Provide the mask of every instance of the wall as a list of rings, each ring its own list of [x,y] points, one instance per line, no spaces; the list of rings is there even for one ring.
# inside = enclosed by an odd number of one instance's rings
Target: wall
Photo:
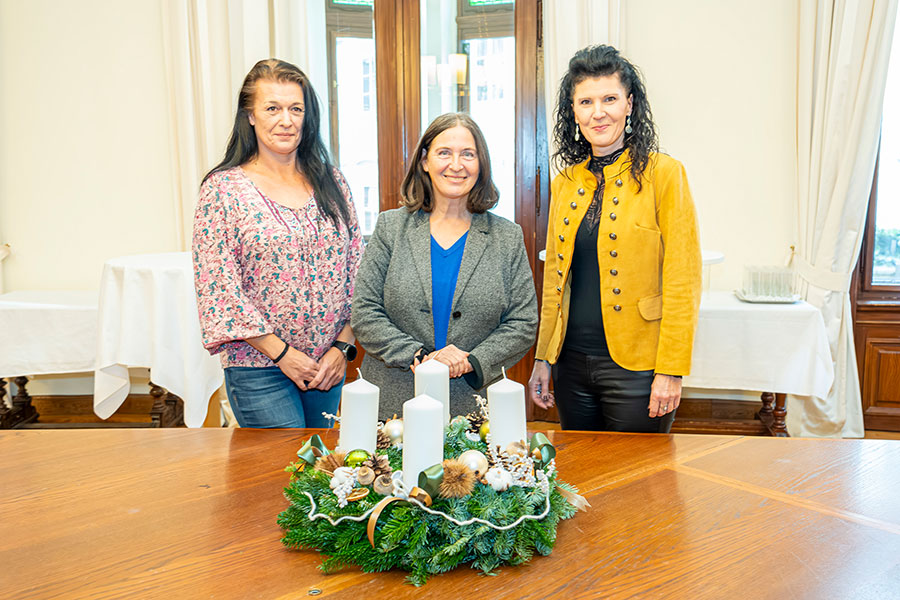
[[[644,73],[653,112],[659,128],[662,149],[685,164],[699,214],[702,248],[724,252],[725,262],[710,268],[711,289],[733,290],[740,287],[744,264],[782,264],[794,236],[793,212],[797,193],[795,116],[796,110],[797,1],[791,0],[722,1],[718,0],[627,0],[624,4],[624,52]]]
[[[0,132],[0,242],[10,243],[13,253],[3,264],[5,289],[97,289],[104,260],[118,255],[177,250],[172,196],[173,180],[169,158],[168,121],[160,7],[157,0],[81,0],[77,2],[0,0]]]

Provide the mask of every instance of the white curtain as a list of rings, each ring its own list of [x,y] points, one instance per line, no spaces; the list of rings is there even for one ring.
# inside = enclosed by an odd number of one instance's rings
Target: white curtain
[[[835,381],[827,398],[788,397],[788,431],[794,436],[863,437],[864,431],[849,292],[851,275],[859,255],[879,136],[886,75],[897,8],[897,0],[799,0],[797,128],[799,192],[797,206],[797,228],[793,259],[800,276],[802,296],[823,313],[834,363]]]
[[[543,0],[544,88],[546,108],[546,119],[551,156],[556,149],[553,143],[553,129],[555,122],[555,110],[559,83],[567,70],[569,61],[576,51],[589,45],[610,44],[623,51],[622,27],[621,20],[622,12],[622,0]]]
[[[164,0],[162,4],[168,93],[170,103],[172,162],[176,178],[172,204],[181,250],[190,248],[193,212],[202,176],[223,157],[226,144],[231,131],[239,88],[247,72],[258,60],[275,57],[295,63],[309,75],[314,88],[324,92],[328,73],[320,66],[324,61],[309,59],[325,55],[325,0],[226,0]]]

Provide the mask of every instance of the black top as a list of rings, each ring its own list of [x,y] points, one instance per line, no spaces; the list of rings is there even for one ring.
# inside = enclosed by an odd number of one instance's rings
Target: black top
[[[571,268],[569,274],[571,290],[568,325],[564,343],[565,349],[596,356],[609,356],[602,317],[600,299],[601,295],[597,243],[597,226],[601,218],[604,183],[603,167],[615,162],[623,152],[624,148],[602,157],[593,156],[587,168],[597,177],[598,185],[593,196],[592,202],[580,224],[576,234]]]

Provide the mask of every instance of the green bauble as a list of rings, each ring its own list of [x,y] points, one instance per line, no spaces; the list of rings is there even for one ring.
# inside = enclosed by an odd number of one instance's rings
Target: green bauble
[[[370,454],[364,449],[356,449],[348,452],[345,458],[345,464],[349,467],[357,467],[370,458]]]
[[[486,442],[487,435],[490,431],[489,421],[484,421],[480,427],[479,431],[480,437],[483,442]]]

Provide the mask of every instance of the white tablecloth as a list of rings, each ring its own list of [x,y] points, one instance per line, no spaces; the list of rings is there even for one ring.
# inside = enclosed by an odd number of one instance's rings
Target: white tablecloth
[[[834,378],[833,365],[821,312],[805,302],[790,304],[754,304],[741,302],[730,292],[711,292],[702,298],[693,352],[692,374],[684,379],[684,387],[701,388],[754,390],[826,398]]]
[[[223,383],[223,372],[217,357],[212,357],[202,346],[193,280],[193,269],[190,254],[186,252],[129,256],[108,260],[104,266],[101,283],[94,391],[94,411],[101,418],[107,418],[119,408],[129,392],[130,384],[127,367],[149,367],[151,381],[184,399],[184,421],[188,427],[201,427],[206,416],[209,398]]]
[[[86,372],[93,370],[96,344],[97,320],[97,292],[59,291],[16,291],[0,295],[0,377],[11,377],[33,375]]]

